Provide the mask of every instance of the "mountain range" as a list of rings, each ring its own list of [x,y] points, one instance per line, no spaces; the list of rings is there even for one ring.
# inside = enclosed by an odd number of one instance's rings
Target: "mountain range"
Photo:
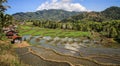
[[[81,12],[73,12],[75,11],[71,12],[63,10],[51,9],[49,10],[45,10],[33,12],[28,12],[24,13],[22,12],[13,14],[13,17],[18,20],[44,20],[42,19],[46,20],[57,21],[55,20],[59,21],[63,19],[67,18],[71,16],[79,14]]]
[[[60,20],[64,21],[68,21],[81,20],[89,20],[101,22],[101,21],[109,19],[118,20],[120,19],[120,7],[115,6],[111,6],[113,7],[110,7],[104,10],[105,11],[97,12],[92,12],[94,11],[88,12],[77,12],[73,11],[73,12],[63,10],[55,9],[45,10],[33,12],[29,12],[23,13],[25,12],[16,13],[12,15],[16,20],[43,20],[58,21],[62,21]]]

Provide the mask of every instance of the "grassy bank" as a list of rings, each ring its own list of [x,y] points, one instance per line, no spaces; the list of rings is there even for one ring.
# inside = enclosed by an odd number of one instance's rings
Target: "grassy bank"
[[[16,54],[15,55],[14,49],[12,43],[11,45],[9,41],[1,41],[0,39],[0,66],[28,66],[26,65],[21,62],[20,61]]]

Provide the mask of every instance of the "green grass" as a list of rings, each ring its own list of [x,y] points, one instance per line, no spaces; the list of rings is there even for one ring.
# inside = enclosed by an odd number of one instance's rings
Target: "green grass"
[[[18,27],[22,28],[20,29],[30,29],[31,27],[32,26],[22,25]]]
[[[20,33],[19,31],[20,35],[34,35],[32,36],[36,35],[49,36],[54,37],[58,36],[59,37],[91,37],[91,33],[89,32],[76,31],[72,30],[67,30],[57,29],[53,29],[41,28],[33,26],[29,24],[30,25],[23,25],[19,26],[22,28],[19,29]],[[32,28],[34,29],[31,29]],[[23,29],[24,29],[24,30],[23,31]]]
[[[36,30],[28,30],[30,31],[21,32],[21,35],[26,35],[31,34],[36,32]]]

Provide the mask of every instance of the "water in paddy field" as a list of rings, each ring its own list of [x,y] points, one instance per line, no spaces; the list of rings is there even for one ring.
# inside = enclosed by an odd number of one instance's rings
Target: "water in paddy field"
[[[39,66],[39,63],[42,63],[43,65],[47,63],[48,65],[45,66],[52,66],[48,64],[52,64],[56,66],[55,64],[58,64],[57,66],[59,65],[62,66],[79,65],[77,66],[81,65],[90,66],[97,66],[101,65],[101,64],[106,66],[107,64],[110,65],[120,65],[120,49],[106,48],[105,48],[100,44],[99,39],[92,41],[94,40],[87,39],[83,39],[85,40],[78,38],[71,38],[67,37],[63,38],[57,37],[53,38],[49,36],[44,37],[38,36],[34,36],[27,35],[23,36],[23,39],[25,39],[29,41],[30,43],[34,45],[34,44],[38,46],[31,47],[27,47],[32,51],[35,53],[30,52],[30,54],[28,50],[26,52],[26,49],[17,49],[17,51],[15,51],[19,54],[18,55],[22,54],[22,53],[26,55],[20,56],[22,61],[23,59],[24,61],[25,62],[31,65],[32,65],[33,62],[33,65],[34,66],[34,64],[38,64],[38,66]],[[31,57],[31,60],[33,60],[38,57],[40,58],[38,60],[34,60],[37,62],[27,61],[27,58],[29,61]],[[66,60],[69,59],[73,60],[75,61]],[[21,53],[20,50],[23,50]],[[29,53],[26,53],[27,52]],[[59,60],[59,63],[58,62]]]

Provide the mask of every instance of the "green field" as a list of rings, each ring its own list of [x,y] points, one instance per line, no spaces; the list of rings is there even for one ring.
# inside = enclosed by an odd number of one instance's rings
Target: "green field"
[[[19,28],[20,26],[19,31],[20,35],[23,35],[21,36],[26,35],[31,35],[35,36],[36,35],[46,36],[57,37],[55,36],[62,37],[91,37],[91,33],[89,32],[85,32],[79,31],[69,30],[57,29],[53,29],[41,28],[34,26],[33,26],[29,23],[26,25],[20,25]]]

